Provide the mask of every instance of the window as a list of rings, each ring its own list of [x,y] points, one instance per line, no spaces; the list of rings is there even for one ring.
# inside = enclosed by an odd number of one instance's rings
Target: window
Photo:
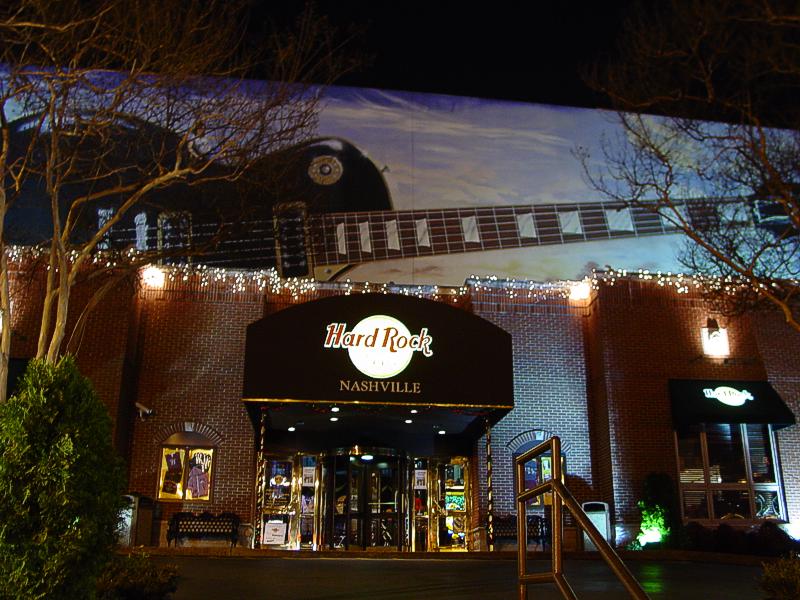
[[[763,424],[707,424],[702,427],[676,433],[676,442],[683,518],[688,519],[720,520],[743,519],[786,519],[775,463],[773,436],[771,426]]]
[[[190,432],[182,432],[169,437],[161,447],[157,498],[161,500],[186,501],[211,501],[214,459],[215,449],[204,436]]]
[[[97,208],[97,226],[99,230],[107,224],[112,218],[115,212],[113,208]],[[108,250],[110,247],[110,229],[101,239],[97,244],[97,250]]]
[[[138,251],[148,251],[147,213],[141,212],[136,215],[134,219],[135,229],[135,246]]]
[[[186,211],[177,211],[175,212],[163,212],[158,215],[157,228],[158,232],[157,245],[159,252],[164,253],[169,257],[164,261],[170,264],[178,264],[187,260],[180,256],[182,250],[190,250],[192,243],[192,215]]]
[[[546,482],[552,478],[552,456],[547,453],[524,463],[524,489],[531,489],[542,483]],[[551,501],[551,494],[547,493],[533,498],[527,502],[527,506],[540,506],[544,498],[544,504],[550,505]],[[512,455],[514,459],[523,454],[530,449],[539,444],[542,440],[536,440],[522,445]],[[562,474],[562,479],[566,474],[566,457],[563,453],[561,458]]]

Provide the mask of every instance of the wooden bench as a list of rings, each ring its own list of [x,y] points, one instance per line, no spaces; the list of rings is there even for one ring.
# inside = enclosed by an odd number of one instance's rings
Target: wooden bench
[[[550,532],[549,521],[541,515],[527,515],[527,537],[529,543],[533,542],[544,551],[549,542]],[[517,536],[517,516],[512,514],[507,515],[498,515],[493,518],[493,530],[495,542],[499,542],[503,540],[516,542]]]
[[[170,520],[167,535],[168,547],[173,540],[178,547],[181,538],[221,538],[230,541],[232,549],[237,544],[240,519],[236,514],[226,512],[215,516],[208,512],[204,512],[198,515],[190,512],[179,512],[174,514]]]

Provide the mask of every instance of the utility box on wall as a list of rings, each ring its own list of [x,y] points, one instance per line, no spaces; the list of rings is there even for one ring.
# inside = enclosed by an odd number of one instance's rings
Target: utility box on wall
[[[154,516],[154,501],[150,498],[134,494],[123,496],[129,504],[121,511],[121,521],[119,531],[119,544],[124,547],[141,546],[152,546],[152,531]]]

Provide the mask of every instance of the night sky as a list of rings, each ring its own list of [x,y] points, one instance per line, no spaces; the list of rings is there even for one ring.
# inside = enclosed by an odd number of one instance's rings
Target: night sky
[[[338,80],[339,85],[358,86],[592,107],[605,105],[603,98],[593,93],[582,81],[581,70],[612,52],[622,19],[631,2],[488,2],[469,9],[464,2],[411,0],[391,3],[365,0],[333,0],[317,2],[318,10],[343,31],[353,26],[358,32],[349,48],[364,58],[362,68]],[[299,10],[303,3],[290,2],[277,10],[274,6],[262,7],[257,18],[268,18],[284,22]]]

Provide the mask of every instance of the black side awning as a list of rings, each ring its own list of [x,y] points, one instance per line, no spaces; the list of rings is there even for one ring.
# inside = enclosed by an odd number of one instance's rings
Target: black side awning
[[[696,380],[670,379],[669,384],[673,421],[677,428],[699,423],[752,423],[769,424],[780,427],[796,424],[795,415],[786,405],[770,383],[762,381]]]

